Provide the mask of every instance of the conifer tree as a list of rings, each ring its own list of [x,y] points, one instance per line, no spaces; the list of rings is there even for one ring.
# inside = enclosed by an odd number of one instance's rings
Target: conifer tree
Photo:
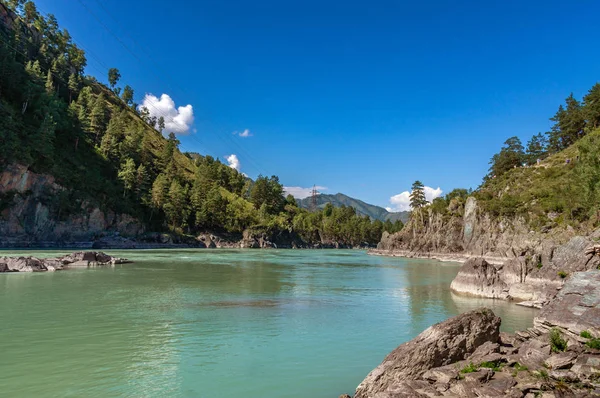
[[[413,210],[418,209],[424,207],[428,203],[425,196],[424,187],[423,183],[417,179],[412,185],[410,197],[410,205]]]
[[[123,182],[124,188],[123,197],[125,197],[126,193],[134,190],[137,179],[137,172],[135,162],[131,159],[127,159],[125,163],[123,163],[118,173],[118,177]]]
[[[588,125],[593,129],[600,127],[600,83],[596,83],[589,91],[587,95],[583,99],[584,106],[583,111],[584,117]]]

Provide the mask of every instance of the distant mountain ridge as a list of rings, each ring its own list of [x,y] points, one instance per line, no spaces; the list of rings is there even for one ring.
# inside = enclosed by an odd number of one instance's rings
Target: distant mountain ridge
[[[408,222],[409,212],[404,211],[402,212],[388,212],[385,208],[378,206],[369,204],[341,193],[334,194],[321,194],[317,195],[317,208],[322,209],[327,203],[331,203],[335,207],[340,207],[343,205],[353,207],[359,214],[368,216],[374,220],[379,220],[383,222],[390,220],[393,224],[396,220],[400,220],[404,223]],[[311,196],[303,199],[297,199],[298,206],[306,209],[310,208],[311,202]]]

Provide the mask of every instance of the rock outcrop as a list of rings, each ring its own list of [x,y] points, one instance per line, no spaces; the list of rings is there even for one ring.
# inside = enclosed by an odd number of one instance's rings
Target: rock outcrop
[[[569,275],[577,272],[596,269],[600,263],[600,259],[590,247],[593,247],[593,240],[587,237],[576,236],[563,245],[555,247],[544,256],[540,254],[516,257],[508,260],[501,264],[491,264],[483,259],[471,259],[464,263],[451,285],[451,289],[456,293],[491,298],[516,300],[528,305],[540,308],[556,296]]]
[[[496,342],[499,336],[500,318],[496,317],[491,310],[481,309],[463,314],[428,328],[413,340],[401,345],[388,355],[380,365],[371,372],[357,388],[355,398],[364,398],[376,396],[393,396],[394,390],[400,382],[407,380],[418,378],[426,371],[433,368],[450,364],[463,359],[474,352],[476,348],[486,342]]]
[[[92,266],[111,265],[129,263],[128,259],[114,257],[101,252],[76,252],[68,255],[56,258],[38,258],[29,256],[7,257],[0,257],[0,272],[39,272],[60,270],[72,267],[85,267]]]
[[[586,331],[596,338],[600,338],[600,271],[595,270],[575,273],[569,277],[567,282],[555,298],[548,305],[544,307],[534,321],[534,328],[543,331],[547,331],[553,328],[558,328],[572,338],[579,338],[582,332]]]
[[[137,236],[145,230],[140,222],[128,215],[105,211],[84,201],[75,206],[70,202],[71,211],[68,215],[62,210],[59,202],[67,192],[65,188],[56,183],[54,177],[32,172],[22,165],[12,164],[0,171],[0,221],[0,247],[15,247],[46,246],[46,242],[51,242],[51,246],[61,245],[78,247],[85,246],[80,242],[89,242],[107,234],[117,233],[126,236]]]
[[[594,270],[575,274],[569,278],[560,293],[534,320],[534,327],[514,334],[498,333],[500,322],[490,310],[485,309],[463,314],[431,327],[416,338],[398,347],[357,387],[355,398],[440,397],[587,397],[600,396],[600,302],[600,271]]]

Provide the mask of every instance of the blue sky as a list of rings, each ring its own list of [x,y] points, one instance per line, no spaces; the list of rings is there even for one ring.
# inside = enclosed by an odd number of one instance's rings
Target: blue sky
[[[188,135],[180,135],[182,149],[212,155],[227,163],[226,157],[235,153],[242,171],[252,177],[277,174],[284,185],[302,187],[322,186],[325,193],[341,192],[377,205],[398,207],[402,199],[392,206],[389,198],[409,189],[415,179],[446,192],[456,187],[477,188],[492,156],[509,136],[517,135],[525,142],[532,134],[549,130],[549,118],[571,91],[580,99],[600,77],[600,35],[597,18],[600,13],[600,1],[585,1],[314,1],[193,1],[37,0],[39,10],[52,13],[88,54],[88,72],[105,82],[108,67],[117,67],[122,73],[121,85],[130,84],[136,92],[136,102],[142,102],[146,93],[169,96],[177,106],[192,105],[194,120]],[[167,101],[155,107],[170,110]],[[247,129],[249,137],[238,135]]]

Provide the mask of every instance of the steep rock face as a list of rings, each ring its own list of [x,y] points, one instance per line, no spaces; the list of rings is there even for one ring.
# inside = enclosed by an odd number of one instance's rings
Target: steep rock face
[[[531,231],[524,219],[517,217],[506,219],[494,219],[480,209],[475,197],[469,197],[463,208],[449,209],[449,214],[442,215],[431,211],[408,222],[403,230],[394,234],[384,234],[377,249],[384,252],[400,252],[408,256],[428,256],[428,254],[458,254],[468,257],[484,257],[488,259],[502,259],[518,257],[537,252],[550,253],[554,247],[575,235],[575,231],[565,230],[558,230],[545,233]]]
[[[414,339],[399,346],[386,357],[382,363],[369,374],[357,388],[355,398],[364,398],[378,396],[387,396],[385,392],[391,392],[397,384],[403,381],[420,377],[427,370],[462,360],[468,355],[474,352],[478,347],[486,342],[496,343],[499,336],[500,318],[496,317],[490,309],[480,309],[463,314],[432,326],[427,329]]]
[[[23,166],[14,164],[7,167],[0,172],[0,226],[0,247],[15,246],[27,246],[45,241],[66,243],[90,240],[108,231],[129,236],[135,236],[143,232],[143,226],[129,215],[119,215],[109,211],[103,211],[84,203],[76,214],[71,214],[65,217],[60,215],[59,210],[53,200],[64,188],[57,184],[52,176],[34,173]]]

